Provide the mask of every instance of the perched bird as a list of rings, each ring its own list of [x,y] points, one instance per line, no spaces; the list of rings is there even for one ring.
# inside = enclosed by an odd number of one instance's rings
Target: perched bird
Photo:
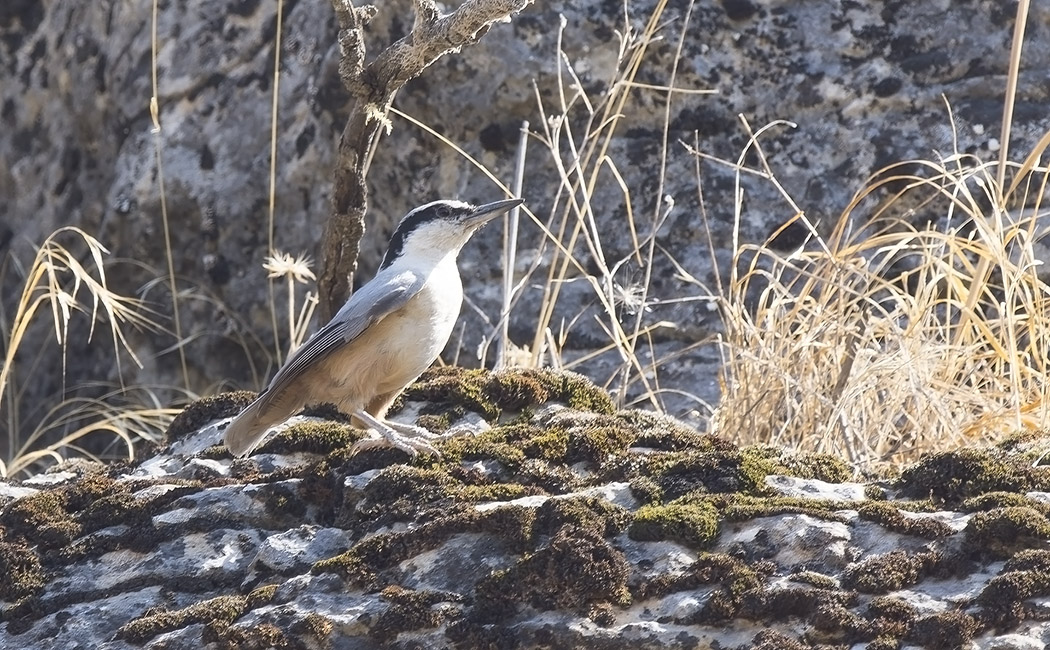
[[[390,445],[415,456],[419,451],[438,454],[430,441],[441,437],[424,429],[386,420],[385,413],[397,395],[429,367],[446,345],[460,313],[463,294],[457,263],[458,252],[476,230],[495,217],[524,202],[517,198],[478,206],[447,200],[432,202],[408,212],[394,232],[377,275],[353,294],[331,321],[315,333],[280,368],[264,391],[230,423],[224,434],[224,444],[234,456],[244,456],[262,441],[269,428],[287,419],[308,404],[330,402],[366,428],[374,429],[381,438],[360,440],[356,448]]]

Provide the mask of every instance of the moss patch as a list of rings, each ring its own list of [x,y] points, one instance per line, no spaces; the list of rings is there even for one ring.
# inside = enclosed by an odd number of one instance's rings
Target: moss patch
[[[38,594],[45,585],[45,576],[38,557],[24,542],[14,542],[0,541],[0,576],[4,576],[0,583],[0,601],[12,602],[31,595]]]
[[[929,552],[910,554],[900,549],[884,554],[870,557],[847,568],[843,573],[842,582],[845,587],[871,594],[882,594],[901,589],[918,583],[921,578],[930,573],[939,564],[941,557],[939,553]]]
[[[153,608],[121,627],[117,633],[117,637],[137,644],[163,633],[182,628],[190,624],[201,623],[221,629],[227,627],[245,612],[270,602],[276,590],[276,586],[269,586],[256,589],[246,596],[222,596],[203,601],[179,610],[169,610]]]
[[[463,409],[478,413],[490,421],[496,420],[505,412],[519,412],[529,407],[553,401],[563,403],[571,408],[612,415],[614,407],[607,393],[581,375],[544,369],[511,369],[495,373],[480,369],[467,369],[455,367],[434,367],[427,371],[395,401],[391,412],[399,410],[405,401],[417,400],[426,402],[425,414],[446,412],[450,409]]]
[[[1020,550],[1034,546],[1040,545],[1050,538],[1050,520],[1032,507],[1015,507],[997,508],[987,512],[979,512],[972,516],[964,532],[966,544],[973,553],[995,557],[1008,557]]]
[[[973,449],[969,448],[929,455],[902,472],[897,484],[903,495],[921,498],[931,497],[949,504],[957,504],[988,492],[1020,492],[1050,489],[1050,467],[1033,467],[1031,461],[1019,455],[1007,455],[997,449]]]
[[[592,603],[606,601],[627,605],[629,598],[626,582],[630,568],[623,554],[614,548],[603,538],[588,531],[573,531],[564,527],[556,534],[548,545],[524,557],[512,567],[495,572],[478,583],[474,616],[481,621],[491,621],[508,616],[524,605],[543,611],[557,609],[585,612]]]
[[[190,404],[172,420],[165,434],[165,441],[169,443],[196,431],[211,422],[236,415],[257,397],[256,393],[249,391],[235,391],[202,398]]]
[[[926,648],[933,650],[951,650],[964,647],[971,641],[978,627],[974,618],[962,612],[950,611],[924,617],[915,621],[914,626],[908,638]]]
[[[268,437],[255,453],[286,454],[301,452],[320,454],[329,454],[338,450],[350,448],[356,442],[364,437],[365,433],[345,423],[330,421],[302,421],[290,426],[277,435]]]
[[[448,592],[429,590],[411,590],[396,586],[388,586],[380,592],[380,598],[388,603],[388,607],[372,624],[369,631],[371,636],[380,641],[386,642],[394,640],[400,633],[424,629],[436,628],[447,620],[452,614],[448,609],[435,607],[440,604],[453,603],[461,603],[464,599],[460,595]],[[454,617],[458,618],[458,609]]]
[[[888,529],[901,534],[915,536],[927,539],[933,539],[950,536],[954,533],[952,527],[941,521],[928,517],[915,518],[905,516],[895,504],[887,502],[866,503],[858,508],[858,513],[861,518],[878,523]]]
[[[673,503],[661,506],[644,506],[638,510],[628,530],[630,538],[640,541],[659,541],[666,540],[675,541],[696,549],[703,549],[710,545],[717,535],[719,526],[718,511],[708,503],[702,502],[687,504]]]

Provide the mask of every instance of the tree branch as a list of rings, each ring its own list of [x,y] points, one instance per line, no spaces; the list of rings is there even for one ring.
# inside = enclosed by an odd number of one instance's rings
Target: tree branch
[[[416,0],[416,15],[412,31],[380,53],[372,62],[367,63],[362,29],[376,13],[375,7],[354,8],[350,0],[331,0],[340,26],[338,38],[341,51],[339,74],[352,99],[351,111],[341,137],[334,174],[333,211],[322,242],[321,267],[318,283],[320,318],[327,322],[350,294],[350,276],[355,269],[367,206],[366,178],[371,149],[375,146],[381,127],[390,130],[386,115],[397,91],[441,56],[477,42],[494,22],[506,19],[529,4],[533,0],[468,0],[450,14],[441,15],[434,0]]]

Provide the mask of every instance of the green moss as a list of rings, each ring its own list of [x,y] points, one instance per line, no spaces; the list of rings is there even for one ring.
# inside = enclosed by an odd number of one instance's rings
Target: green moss
[[[646,476],[638,476],[631,479],[629,483],[632,496],[643,504],[653,504],[662,502],[663,498],[663,492],[659,485],[650,478]]]
[[[809,453],[793,453],[780,448],[766,445],[751,445],[740,450],[743,455],[752,457],[762,465],[763,477],[770,474],[790,476],[805,479],[814,479],[832,483],[839,483],[849,481],[854,473],[850,466],[838,458],[827,454]]]
[[[535,487],[512,483],[495,483],[484,485],[467,485],[452,490],[452,494],[456,500],[468,502],[507,501],[524,497],[542,495],[543,491]]]
[[[439,414],[455,408],[464,409],[481,414],[488,421],[497,421],[504,412],[517,412],[552,401],[563,403],[574,409],[612,415],[614,407],[607,393],[582,376],[574,373],[544,369],[527,369],[517,368],[499,372],[451,367],[430,368],[398,398],[391,411],[397,411],[406,400],[417,400],[425,402],[424,414]]]
[[[588,462],[596,464],[603,463],[611,457],[623,454],[636,439],[636,430],[629,427],[620,419],[611,415],[589,415],[576,418],[576,422],[569,423],[569,436],[567,452],[564,459],[566,463]],[[557,419],[562,426],[566,426],[565,417]]]
[[[240,650],[290,650],[303,647],[300,639],[287,636],[282,629],[273,623],[263,622],[250,626],[232,626],[221,621],[212,621],[205,624],[200,638],[209,647],[230,648]]]
[[[1026,549],[1018,552],[1007,561],[1003,569],[1004,572],[1015,571],[1036,571],[1050,573],[1050,550],[1036,549]]]
[[[1043,570],[1011,570],[1004,572],[990,580],[976,599],[976,603],[982,607],[980,617],[993,627],[1001,629],[1010,629],[1026,618],[1024,601],[1031,598],[1050,596],[1050,573]]]
[[[489,575],[477,583],[474,614],[480,621],[494,621],[511,615],[525,605],[544,611],[557,609],[584,612],[595,602],[609,602],[624,605],[630,602],[626,582],[630,568],[623,554],[609,544],[606,540],[587,531],[573,531],[564,527],[554,536],[549,545],[525,556],[514,565]]]
[[[555,535],[564,528],[574,531],[586,531],[594,536],[611,537],[623,532],[632,518],[629,511],[598,497],[549,498],[537,510],[535,533],[542,535]]]
[[[791,574],[787,579],[797,582],[810,585],[822,589],[835,589],[839,587],[838,580],[827,575],[808,570],[806,571],[801,571]]]
[[[457,533],[489,533],[500,539],[514,552],[522,552],[532,547],[535,537],[534,529],[536,517],[535,509],[516,506],[505,506],[482,512],[469,506],[451,510],[451,514],[406,531],[376,534],[359,542],[347,552],[315,563],[312,567],[312,574],[336,573],[349,583],[373,590],[380,586],[379,575],[396,564],[422,552],[435,549]]]
[[[812,621],[816,625],[824,625],[820,629],[844,640],[852,640],[858,637],[865,626],[860,618],[850,612],[847,620],[841,620],[832,626],[826,613],[832,610],[839,612],[849,612],[846,607],[856,605],[856,593],[837,589],[789,587],[779,588],[754,589],[746,594],[737,616],[751,620],[767,622],[799,619]]]
[[[885,554],[872,556],[860,562],[850,566],[843,572],[842,579],[843,586],[854,589],[863,593],[880,594],[898,590],[918,583],[921,578],[936,568],[942,557],[936,552],[929,552],[910,554],[902,550],[896,550]]]
[[[363,432],[345,423],[325,420],[327,421],[302,421],[290,426],[277,435],[267,438],[259,448],[257,453],[288,454],[302,452],[321,454],[329,454],[337,450],[350,447],[364,436]]]
[[[716,583],[720,584],[721,588],[712,593],[696,619],[695,623],[704,623],[728,620],[735,617],[740,609],[747,595],[760,589],[762,584],[762,576],[755,568],[723,554],[702,554],[690,568],[693,576],[705,580],[707,584]]]
[[[388,586],[380,592],[380,598],[388,603],[388,607],[374,620],[369,629],[370,636],[380,641],[387,642],[394,640],[401,633],[424,629],[431,629],[440,626],[451,614],[447,607],[435,608],[438,604],[463,602],[463,596],[450,592],[427,590],[411,590],[396,586]]]
[[[123,625],[117,632],[116,637],[134,643],[142,643],[160,634],[185,627],[192,624],[200,623],[221,628],[228,626],[245,612],[271,601],[276,590],[275,585],[257,589],[246,596],[222,596],[203,601],[179,610],[168,610],[160,608],[151,608],[142,615]]]
[[[875,522],[895,532],[927,539],[935,539],[952,535],[955,531],[952,527],[941,521],[928,517],[917,518],[904,516],[895,505],[889,502],[868,502],[858,508],[858,514],[863,519]]]
[[[965,542],[970,551],[979,555],[989,555],[993,557],[1009,557],[1019,550],[1045,544],[1045,540],[1050,539],[1050,521],[1038,511],[1029,507],[1007,507],[974,514],[969,521],[965,530]]]
[[[784,634],[773,630],[761,630],[754,638],[750,647],[753,650],[811,650],[812,646],[807,643],[803,643]]]
[[[1022,494],[1017,493],[997,491],[983,494],[966,500],[962,503],[961,510],[965,512],[973,512],[986,511],[1008,507],[1030,507],[1037,510],[1046,515],[1049,510],[1046,506]]]
[[[702,549],[710,545],[718,534],[719,522],[717,510],[708,503],[701,502],[689,504],[672,504],[657,506],[643,506],[637,511],[627,533],[631,539],[642,541],[656,541],[669,540],[679,542],[693,548]]]
[[[746,521],[759,517],[765,517],[786,514],[802,514],[829,521],[845,522],[848,518],[836,512],[856,505],[851,502],[844,502],[828,500],[778,496],[762,497],[729,494],[707,495],[695,493],[681,498],[684,503],[698,499],[706,500],[717,508],[726,521]]]
[[[872,501],[883,501],[887,499],[887,490],[875,484],[867,484],[864,489],[864,493],[866,498]]]
[[[601,602],[592,604],[588,612],[587,617],[596,624],[602,627],[610,627],[616,623],[617,617],[614,607],[609,602]]]
[[[484,460],[495,460],[512,472],[518,471],[527,457],[525,452],[509,440],[518,431],[513,427],[522,426],[521,438],[525,437],[527,431],[533,431],[526,425],[508,425],[480,432],[478,435],[455,437],[441,443],[440,447],[446,466],[453,466],[465,461]]]
[[[80,533],[80,527],[70,516],[66,509],[67,501],[65,493],[59,490],[43,491],[21,498],[9,504],[0,516],[0,523],[7,528],[9,538],[20,537],[44,549],[52,549],[65,546]]]
[[[303,617],[295,620],[289,627],[290,632],[300,639],[313,639],[316,643],[307,647],[331,648],[330,638],[334,628],[332,620],[325,616],[315,613],[310,613]]]
[[[0,541],[0,576],[4,576],[0,583],[0,601],[9,602],[16,601],[28,596],[40,593],[46,584],[45,575],[41,567],[40,560],[36,553],[23,542],[14,542]]]
[[[901,646],[901,642],[897,638],[891,637],[878,637],[870,643],[865,646],[865,650],[899,650]]]
[[[427,469],[397,464],[382,469],[352,501],[354,517],[348,521],[337,521],[341,525],[352,528],[361,522],[368,521],[380,526],[411,518],[431,507],[439,506],[446,507],[452,502],[455,491],[461,488],[461,484],[452,478],[443,469]]]
[[[169,443],[195,432],[211,422],[236,415],[256,398],[257,394],[249,391],[235,391],[202,398],[190,404],[172,420],[165,434],[165,441]]]
[[[764,483],[765,471],[770,466],[752,454],[744,455],[737,451],[729,452],[709,452],[677,453],[665,458],[654,459],[651,469],[654,479],[666,498],[673,499],[698,490],[711,493],[738,493],[762,495],[770,493]]]
[[[930,650],[952,650],[965,647],[970,643],[977,629],[977,622],[970,615],[957,611],[949,611],[924,617],[917,620],[909,635],[909,639]]]
[[[1017,457],[1006,456],[994,449],[961,449],[927,456],[913,466],[904,470],[897,484],[904,496],[931,497],[949,503],[956,503],[985,493],[998,491],[1019,492],[1050,487],[1050,475],[1046,468],[1032,468],[1031,463]]]
[[[633,445],[637,447],[650,448],[661,451],[721,451],[725,452],[735,450],[736,445],[717,437],[699,432],[668,416],[642,410],[621,410],[616,415],[628,428],[637,433]]]
[[[900,598],[881,596],[872,599],[868,606],[867,616],[870,621],[870,629],[873,636],[886,640],[892,639],[899,647],[899,639],[905,638],[910,631],[916,618],[916,609],[906,601]]]
[[[521,426],[519,430],[528,430],[531,434],[520,441],[522,451],[527,458],[536,458],[551,462],[564,462],[568,450],[569,436],[567,431],[559,427],[551,427],[546,429],[530,426]]]
[[[848,644],[852,644],[868,637],[868,621],[852,611],[840,600],[831,600],[820,605],[809,619],[814,628],[832,640]]]

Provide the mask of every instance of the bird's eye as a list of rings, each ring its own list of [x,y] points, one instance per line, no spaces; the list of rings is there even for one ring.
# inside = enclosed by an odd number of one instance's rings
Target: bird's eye
[[[443,206],[438,206],[436,210],[436,214],[439,218],[443,219],[447,219],[451,216],[451,212],[448,206],[441,205]]]

